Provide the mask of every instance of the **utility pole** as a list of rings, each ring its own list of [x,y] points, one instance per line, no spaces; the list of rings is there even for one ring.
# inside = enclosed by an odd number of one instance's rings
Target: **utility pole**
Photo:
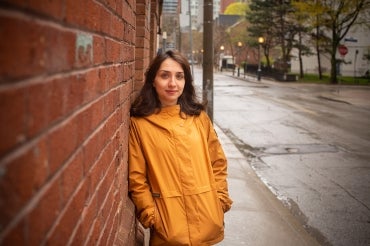
[[[214,47],[213,40],[213,0],[204,0],[204,18],[203,23],[204,27],[203,38],[203,47],[204,51],[203,68],[203,102],[207,101],[207,107],[206,112],[213,123],[213,58],[213,45]]]
[[[191,0],[188,0],[189,19],[189,37],[190,53],[190,58],[191,64],[190,64],[192,72],[192,76],[194,77],[194,70],[193,63],[194,65],[193,59],[193,55],[192,50],[193,52],[192,34],[192,23],[191,6]]]

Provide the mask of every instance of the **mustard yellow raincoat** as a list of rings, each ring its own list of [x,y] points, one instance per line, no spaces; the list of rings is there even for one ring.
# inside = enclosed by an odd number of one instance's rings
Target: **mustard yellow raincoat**
[[[227,174],[227,161],[211,122],[206,113],[202,112],[199,116],[180,115],[180,105],[162,108],[160,113],[155,113],[147,117],[131,117],[129,144],[129,190],[137,210],[137,215],[139,220],[145,228],[152,228],[151,233],[150,245],[211,245],[221,241],[224,237],[224,213],[230,209],[232,202],[228,195]]]

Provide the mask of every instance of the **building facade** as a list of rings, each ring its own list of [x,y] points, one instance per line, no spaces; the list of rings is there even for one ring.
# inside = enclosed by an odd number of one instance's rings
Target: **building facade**
[[[204,12],[204,0],[199,0],[201,1],[196,0],[182,0],[181,3],[180,25],[183,29],[188,29],[189,27],[189,1],[190,1],[191,19],[191,26],[193,30],[203,30],[203,22],[204,16],[203,18]],[[222,0],[213,0],[213,19],[215,19],[219,16],[220,12],[220,8]]]
[[[0,139],[0,245],[143,245],[144,231],[136,220],[134,206],[128,195],[127,169],[129,112],[131,102],[143,84],[145,68],[156,53],[161,7],[160,0],[99,1],[91,0],[21,1],[3,0],[0,4]]]

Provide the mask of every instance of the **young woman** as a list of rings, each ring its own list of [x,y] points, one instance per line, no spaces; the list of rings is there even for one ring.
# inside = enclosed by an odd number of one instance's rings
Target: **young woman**
[[[131,107],[131,118],[129,142],[129,190],[137,212],[138,219],[145,228],[151,228],[150,245],[211,245],[221,241],[224,237],[224,213],[230,209],[232,202],[228,195],[227,174],[227,162],[223,151],[212,124],[204,110],[204,106],[196,100],[195,90],[189,64],[186,58],[176,51],[167,51],[166,53],[158,55],[152,62],[146,74],[145,84]]]

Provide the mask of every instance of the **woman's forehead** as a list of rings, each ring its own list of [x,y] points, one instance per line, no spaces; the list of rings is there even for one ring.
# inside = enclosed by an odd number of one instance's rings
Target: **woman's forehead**
[[[166,58],[162,63],[159,69],[160,70],[162,70],[172,72],[181,72],[183,73],[184,71],[181,65],[182,64],[180,64],[174,60],[170,58]]]

